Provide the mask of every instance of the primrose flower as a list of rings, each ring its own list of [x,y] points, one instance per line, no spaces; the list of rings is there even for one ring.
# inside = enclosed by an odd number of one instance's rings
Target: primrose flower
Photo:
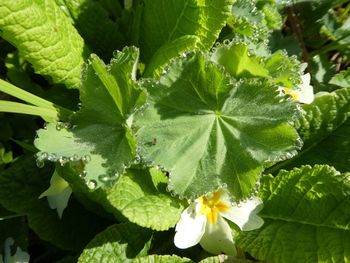
[[[311,78],[309,73],[303,74],[301,73],[301,83],[297,88],[296,90],[284,87],[280,87],[280,91],[291,96],[293,100],[301,103],[308,104],[312,103],[314,99],[314,95],[313,88],[310,84],[310,82]],[[304,63],[301,66],[301,71],[302,73],[304,71],[307,65],[308,64]]]
[[[52,209],[57,209],[58,216],[61,218],[64,210],[67,207],[70,196],[72,192],[72,190],[69,185],[63,178],[59,176],[57,172],[55,171],[50,181],[50,187],[38,197],[41,198],[46,196],[50,207]]]
[[[174,238],[174,242],[177,247],[183,249],[199,244],[207,251],[213,254],[217,254],[224,253],[228,255],[236,255],[236,250],[233,238],[233,233],[226,219],[234,223],[243,231],[250,231],[261,227],[264,223],[262,219],[256,215],[262,208],[262,201],[256,197],[251,198],[239,204],[232,202],[228,194],[225,191],[221,190],[210,194],[202,196],[197,199],[187,208],[183,212],[180,219],[175,228],[176,233]]]

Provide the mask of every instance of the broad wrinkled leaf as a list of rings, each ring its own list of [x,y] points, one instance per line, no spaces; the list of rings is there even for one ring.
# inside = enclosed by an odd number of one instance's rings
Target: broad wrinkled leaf
[[[140,37],[141,53],[148,62],[158,49],[165,44],[182,36],[189,35],[194,35],[199,37],[200,41],[199,43],[200,47],[206,50],[210,49],[213,45],[221,30],[225,24],[230,12],[233,1],[229,0],[203,1],[193,0],[145,0],[144,3],[143,13],[141,22]]]
[[[304,143],[300,153],[292,159],[276,166],[270,172],[274,171],[282,167],[289,169],[304,164],[328,164],[333,166],[338,170],[342,172],[349,171],[350,166],[348,160],[350,156],[349,146],[350,142],[348,117],[350,116],[350,88],[342,88],[331,93],[327,93],[317,96],[312,104],[307,105],[303,105],[303,114],[296,122],[296,127]]]
[[[197,196],[225,185],[238,197],[247,196],[251,191],[261,171],[263,163],[267,161],[289,158],[295,154],[296,144],[298,137],[295,130],[287,122],[292,119],[295,109],[294,103],[288,98],[281,97],[276,87],[262,81],[254,80],[235,81],[216,64],[206,61],[205,55],[192,53],[185,58],[177,59],[167,70],[167,74],[162,76],[159,83],[146,83],[150,96],[149,107],[136,116],[137,136],[141,156],[147,162],[159,165],[170,171],[169,188],[177,194],[189,197]]]
[[[111,205],[132,222],[144,227],[151,228],[155,230],[166,230],[174,226],[180,218],[181,213],[184,208],[179,200],[169,195],[165,190],[167,179],[163,173],[155,168],[151,168],[150,172],[139,170],[129,170],[111,189],[107,191],[107,198],[110,205]]]
[[[54,0],[34,1],[30,0],[20,1],[5,0],[1,2],[0,13],[0,28],[2,33],[2,37],[17,47],[25,59],[32,63],[37,73],[51,77],[55,83],[60,83],[64,84],[69,88],[78,88],[80,83],[81,75],[81,68],[83,64],[86,51],[83,40],[73,26],[70,20],[56,4]]]
[[[261,195],[264,202],[264,207],[260,214],[265,222],[262,228],[254,231],[244,232],[238,237],[238,245],[257,259],[269,262],[287,263],[292,262],[348,262],[350,258],[350,195],[350,174],[341,174],[331,167],[324,165],[317,165],[313,167],[307,166],[289,171],[281,171],[276,178],[265,176],[262,181]]]
[[[135,155],[136,145],[127,120],[137,106],[141,105],[143,98],[143,93],[137,86],[135,79],[135,74],[138,57],[138,52],[136,48],[125,48],[123,52],[119,52],[107,67],[102,61],[95,56],[91,57],[87,66],[81,89],[81,96],[82,108],[73,116],[72,121],[68,126],[51,123],[44,129],[38,130],[38,137],[35,141],[35,145],[41,152],[38,158],[60,161],[62,165],[68,161],[82,162],[83,168],[80,173],[89,182],[89,186],[93,189],[117,179],[119,175],[132,161]]]
[[[334,76],[332,78],[329,83],[335,85],[336,85],[343,88],[349,88],[350,86],[350,68],[349,68],[346,70],[342,71]]]
[[[30,228],[43,240],[49,241],[56,246],[66,250],[80,251],[96,233],[102,230],[109,222],[102,218],[86,210],[72,198],[61,219],[59,219],[56,211],[49,208],[47,201],[39,198],[40,194],[48,188],[51,172],[49,168],[38,169],[35,165],[33,158],[20,158],[8,169],[0,173],[0,204],[9,210],[27,216]]]
[[[150,256],[141,257],[137,258],[132,261],[132,263],[192,263],[193,261],[189,259],[180,257],[175,255],[169,256],[171,255],[148,255]]]
[[[119,262],[132,262],[133,258],[146,255],[150,245],[150,240],[153,233],[149,230],[130,223],[121,223],[123,224],[113,225],[97,235],[85,248],[83,252],[80,256],[78,262],[82,263],[89,262],[98,262],[102,263]]]

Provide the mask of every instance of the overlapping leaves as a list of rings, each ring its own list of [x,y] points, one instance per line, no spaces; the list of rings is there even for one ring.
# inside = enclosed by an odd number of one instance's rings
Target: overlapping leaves
[[[27,60],[32,63],[37,73],[51,77],[55,83],[60,83],[64,84],[69,88],[73,87],[78,88],[80,82],[81,70],[86,52],[83,39],[81,38],[76,29],[72,26],[71,22],[55,2],[54,0],[36,1],[17,1],[7,0],[1,2],[0,11],[0,22],[1,36],[16,46]]]
[[[335,169],[325,165],[317,165],[313,167],[307,166],[289,171],[281,171],[276,178],[265,176],[262,181],[262,189],[261,193],[264,203],[264,208],[260,214],[264,219],[265,223],[263,227],[257,230],[242,233],[237,243],[257,259],[272,262],[345,262],[350,260],[349,248],[350,244],[350,212],[350,178],[348,173],[344,174],[339,173]]]
[[[127,123],[127,119],[132,115],[136,107],[141,105],[143,100],[143,94],[136,84],[135,78],[138,53],[137,48],[127,48],[122,52],[118,52],[107,68],[97,56],[92,56],[86,69],[81,89],[82,108],[72,117],[72,122],[65,128],[52,123],[48,124],[46,128],[38,131],[38,138],[35,142],[36,147],[42,152],[38,156],[52,160],[58,160],[63,164],[68,161],[82,161],[84,167],[80,174],[89,180],[89,185],[93,188],[117,178],[120,172],[133,161],[136,149],[136,145],[130,127]]]
[[[227,185],[237,197],[247,196],[251,191],[261,171],[264,162],[289,157],[295,153],[297,136],[296,131],[287,123],[294,115],[295,106],[290,99],[279,96],[277,88],[263,81],[249,80],[235,81],[215,63],[208,62],[202,53],[193,53],[184,58],[176,60],[169,68],[166,75],[161,76],[159,83],[147,83],[150,96],[149,107],[136,117],[137,135],[141,156],[148,162],[158,164],[170,171],[169,187],[177,194],[192,197],[211,191],[220,186]]]

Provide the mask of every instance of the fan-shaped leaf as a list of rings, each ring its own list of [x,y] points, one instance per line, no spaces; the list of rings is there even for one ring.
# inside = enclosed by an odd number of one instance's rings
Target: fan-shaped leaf
[[[290,99],[281,97],[275,87],[257,80],[236,82],[232,79],[214,63],[208,62],[202,54],[192,54],[185,58],[176,60],[169,68],[166,75],[161,76],[159,84],[149,82],[150,105],[144,112],[137,115],[135,125],[139,127],[137,134],[141,155],[146,161],[155,163],[169,170],[170,174],[169,187],[178,194],[190,197],[197,196],[215,189],[226,184],[235,195],[240,197],[249,195],[261,171],[263,162],[270,160],[275,160],[290,157],[295,153],[297,137],[296,131],[287,123],[294,115],[295,106]]]

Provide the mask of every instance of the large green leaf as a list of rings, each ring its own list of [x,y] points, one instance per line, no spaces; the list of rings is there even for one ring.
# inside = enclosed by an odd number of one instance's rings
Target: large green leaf
[[[57,4],[61,4],[61,8],[65,7],[67,12],[72,18],[77,29],[84,39],[91,50],[102,58],[107,61],[111,58],[114,50],[120,49],[124,46],[125,42],[124,38],[119,31],[118,24],[111,19],[107,10],[106,11],[100,2],[87,0],[56,0]]]
[[[94,214],[87,211],[75,200],[71,199],[69,205],[63,214],[62,219],[58,217],[56,211],[49,208],[47,200],[39,199],[40,194],[48,188],[52,170],[47,168],[40,169],[36,167],[33,158],[20,158],[8,169],[0,173],[0,204],[9,210],[17,213],[26,215],[30,226],[42,240],[46,240],[63,249],[80,251],[95,234],[105,227],[108,222]]]
[[[300,153],[292,159],[277,165],[270,170],[270,172],[276,171],[281,168],[291,169],[296,166],[304,164],[328,164],[333,166],[338,170],[344,172],[349,171],[350,168],[348,159],[350,158],[349,143],[350,143],[348,118],[350,115],[350,88],[343,88],[330,93],[326,93],[321,96],[316,97],[313,103],[308,105],[303,105],[303,114],[296,122],[296,126],[303,141],[304,145]]]
[[[189,35],[194,35],[200,38],[199,44],[201,48],[208,50],[212,47],[220,32],[226,22],[227,17],[229,16],[231,7],[233,2],[232,0],[169,0],[165,1],[161,0],[144,0],[144,7],[141,22],[140,38],[141,52],[147,62],[158,49],[166,43],[174,40],[182,36]]]
[[[41,151],[39,158],[59,161],[63,164],[68,161],[83,161],[84,169],[80,173],[89,183],[92,188],[108,183],[112,180],[117,179],[119,175],[132,161],[136,152],[136,145],[127,120],[136,108],[142,101],[143,93],[137,86],[135,79],[135,73],[138,56],[138,50],[134,48],[127,48],[117,54],[108,67],[96,56],[92,56],[86,69],[81,89],[82,108],[73,116],[72,121],[67,128],[59,124],[49,123],[45,129],[38,130],[38,137],[35,141],[36,147]]]
[[[109,263],[110,262],[132,262],[132,259],[139,256],[145,256],[150,246],[150,240],[152,235],[151,231],[130,223],[124,223],[117,225],[113,225],[97,235],[85,248],[83,252],[80,256],[78,262],[82,263],[89,262]]]
[[[84,59],[84,44],[83,40],[73,26],[70,20],[56,4],[54,0],[34,1],[30,0],[20,1],[5,0],[1,2],[0,11],[0,22],[1,36],[8,41],[17,47],[25,59],[32,63],[37,73],[51,77],[55,83],[60,83],[65,84],[68,88],[75,87],[79,87],[81,76],[81,69]]]
[[[349,88],[350,86],[350,68],[347,68],[347,70],[342,71],[334,76],[332,78],[329,83],[335,85],[345,88]]]
[[[171,255],[148,255],[150,256],[141,257],[137,258],[132,261],[134,263],[192,263],[193,261],[189,259],[185,258],[182,258],[175,255],[169,256]]]
[[[307,166],[289,171],[281,171],[276,178],[265,176],[262,181],[261,196],[264,202],[264,207],[260,214],[265,222],[264,226],[258,230],[242,233],[238,238],[238,245],[248,252],[257,259],[269,262],[287,263],[292,262],[350,262],[350,256],[350,174],[341,174],[331,167],[317,165],[313,167]]]
[[[136,116],[137,136],[141,156],[147,162],[159,165],[170,171],[169,188],[179,195],[189,197],[197,196],[225,185],[238,197],[247,196],[252,190],[261,171],[263,163],[270,160],[274,161],[293,156],[296,152],[296,142],[298,137],[295,130],[287,123],[294,116],[295,104],[288,98],[280,96],[276,87],[264,82],[256,80],[235,81],[215,63],[206,61],[205,56],[200,53],[193,53],[184,58],[178,59],[168,68],[167,74],[162,76],[157,83],[146,83],[150,96],[149,107]]]
[[[152,228],[159,231],[168,229],[177,223],[184,208],[182,204],[175,198],[165,191],[165,187],[167,179],[160,170],[151,167],[150,172],[143,170],[129,170],[111,189],[107,191],[107,199],[111,205],[119,211],[132,222],[144,227]]]

